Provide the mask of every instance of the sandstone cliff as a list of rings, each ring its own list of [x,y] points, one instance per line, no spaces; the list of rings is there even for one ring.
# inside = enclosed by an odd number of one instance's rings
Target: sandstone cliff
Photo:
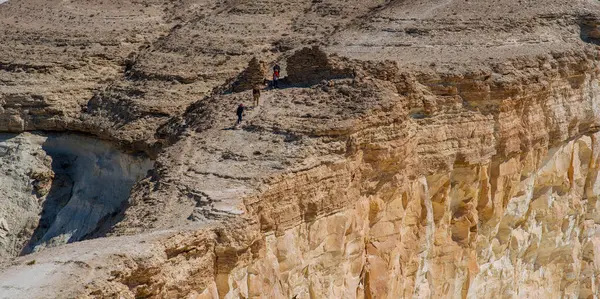
[[[103,2],[100,11],[93,2],[48,2],[43,9],[30,0],[0,4],[3,42],[0,63],[0,130],[13,133],[1,141],[0,170],[11,187],[0,186],[5,201],[53,229],[38,229],[14,216],[16,209],[1,209],[0,242],[4,263],[0,271],[0,298],[359,298],[595,298],[600,296],[600,176],[600,99],[598,51],[598,3],[587,1],[365,1],[189,1]],[[284,68],[285,88],[264,90],[260,106],[248,111],[241,129],[233,129],[233,111],[238,103],[252,101],[245,86],[277,60]],[[46,132],[33,136],[25,131],[56,131],[61,134],[85,133],[101,140],[95,151],[85,152],[85,142],[62,142],[69,150],[34,145],[52,137]],[[127,199],[96,187],[77,196],[62,196],[83,176],[83,183],[102,185],[109,181],[126,189]],[[96,169],[100,175],[89,178],[55,166],[83,156],[82,169]],[[83,212],[90,203],[98,203],[104,212],[83,221],[63,216]],[[69,244],[42,250],[55,236],[77,236]],[[45,25],[31,26],[14,16],[31,11],[26,20]],[[39,244],[37,253],[15,258]],[[64,186],[47,195],[47,185]],[[44,209],[64,217],[44,217]],[[155,163],[146,176],[149,160]]]

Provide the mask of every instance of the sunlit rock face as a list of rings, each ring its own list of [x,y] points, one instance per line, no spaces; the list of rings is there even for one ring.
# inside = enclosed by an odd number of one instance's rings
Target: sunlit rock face
[[[327,63],[334,69],[353,69],[353,78],[336,78],[311,86],[294,87],[264,95],[270,110],[255,110],[248,116],[249,124],[239,130],[223,129],[230,125],[224,106],[234,106],[240,98],[235,94],[214,95],[191,106],[182,117],[170,122],[164,132],[177,132],[159,156],[152,174],[134,185],[122,214],[112,214],[113,208],[91,209],[87,196],[71,197],[83,211],[106,211],[108,218],[91,213],[89,219],[108,219],[107,230],[95,220],[85,234],[67,229],[63,236],[93,236],[104,232],[121,238],[96,239],[77,246],[56,248],[62,259],[85,260],[86,267],[55,270],[65,277],[88,274],[97,266],[107,269],[68,289],[71,294],[86,294],[93,297],[240,298],[381,298],[478,297],[598,296],[598,231],[596,221],[597,213],[600,123],[597,64],[585,54],[508,61],[503,67],[516,70],[514,75],[479,74],[457,77],[450,74],[403,73],[394,63],[362,62],[333,58]],[[104,160],[96,158],[101,152],[90,150],[73,154],[111,174],[88,179],[89,171],[80,175],[86,181],[113,184],[115,178],[131,183],[143,175],[125,166],[146,161],[114,153]],[[82,226],[77,217],[61,218],[62,209],[53,223]],[[41,246],[59,240],[51,227],[40,238]],[[43,266],[54,265],[48,249],[35,256]],[[20,272],[17,266],[2,272],[6,286],[17,284],[7,273]],[[104,241],[114,244],[91,256],[87,252]],[[57,182],[77,190],[77,183],[55,176]],[[29,290],[39,290],[37,285],[26,285]],[[540,71],[539,64],[550,67]]]
[[[215,252],[217,263],[214,281],[203,285],[202,298],[260,298],[266,294],[278,298],[436,298],[585,297],[598,296],[600,274],[598,217],[600,134],[596,132],[600,121],[597,77],[594,71],[586,74],[554,75],[547,73],[549,82],[521,80],[500,87],[477,80],[454,79],[434,84],[425,80],[403,81],[414,93],[407,99],[398,98],[397,107],[363,120],[349,133],[344,157],[300,172],[291,172],[271,180],[261,193],[244,201],[248,215],[256,215],[257,228],[246,227],[247,238],[260,233],[252,242],[237,238],[227,241],[230,247],[218,243],[237,234],[217,230]],[[408,114],[405,119],[382,121],[391,111]],[[415,98],[423,100],[423,106],[415,105],[407,113],[404,105]],[[585,61],[569,57],[575,66]]]
[[[17,133],[0,138],[0,256],[9,260],[0,262],[0,298],[361,298],[594,298],[600,296],[600,246],[597,214],[600,123],[600,0],[457,0],[383,1],[379,0],[159,1],[68,1],[12,0],[0,5],[0,132]],[[281,89],[269,86],[274,64],[281,66]],[[242,123],[236,125],[235,109],[242,103],[247,106]],[[262,87],[259,105],[253,105],[251,87]]]
[[[395,63],[363,62],[329,57],[330,69],[353,70],[352,77],[334,78],[315,85],[292,87],[263,95],[270,109],[250,111],[247,124],[239,130],[231,130],[226,107],[236,107],[238,94],[217,94],[195,103],[181,116],[168,123],[160,134],[173,133],[156,160],[156,168],[144,178],[147,160],[120,154],[101,146],[91,149],[82,142],[42,140],[38,142],[51,159],[71,166],[51,167],[60,190],[75,190],[47,230],[34,236],[27,250],[104,233],[115,236],[42,251],[35,255],[42,267],[56,267],[56,259],[83,260],[87,266],[56,269],[58,283],[73,275],[95,277],[67,287],[69,294],[85,294],[91,297],[240,298],[391,298],[483,297],[598,296],[600,233],[597,227],[598,171],[600,165],[598,64],[585,53],[507,61],[501,68],[515,69],[510,75],[498,75],[501,70],[465,75],[402,72]],[[0,273],[0,286],[21,285],[10,273],[23,273],[17,265]],[[123,182],[123,188],[92,188],[84,192],[72,174],[88,185],[103,186]],[[37,194],[45,195],[44,175],[34,175]],[[110,205],[97,207],[93,193],[105,194]],[[41,287],[28,282],[22,289],[38,291]],[[93,221],[83,222],[77,209]],[[26,156],[34,162],[45,155]],[[90,274],[97,266],[105,270]],[[126,202],[128,208],[113,208]],[[103,242],[110,242],[111,248],[102,247]]]
[[[230,298],[258,298],[266,292],[281,298],[293,293],[299,298],[387,298],[445,296],[478,298],[556,296],[598,296],[598,253],[600,236],[597,223],[599,186],[598,177],[600,134],[594,134],[573,140],[560,147],[528,154],[522,160],[515,158],[496,164],[492,163],[474,166],[460,166],[448,173],[421,177],[383,197],[362,197],[345,211],[326,216],[265,237],[260,260],[233,271],[222,287]]]

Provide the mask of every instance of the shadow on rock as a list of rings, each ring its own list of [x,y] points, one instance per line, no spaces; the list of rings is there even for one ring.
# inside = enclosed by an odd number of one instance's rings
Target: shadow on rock
[[[106,234],[112,227],[122,219],[124,210],[128,205],[128,201],[132,188],[136,182],[145,177],[153,165],[152,161],[144,157],[125,154],[108,143],[90,138],[76,135],[52,135],[43,143],[42,148],[51,159],[52,174],[34,176],[34,192],[42,201],[42,212],[40,221],[27,245],[22,249],[22,254],[34,252],[45,247],[59,245],[102,236]]]

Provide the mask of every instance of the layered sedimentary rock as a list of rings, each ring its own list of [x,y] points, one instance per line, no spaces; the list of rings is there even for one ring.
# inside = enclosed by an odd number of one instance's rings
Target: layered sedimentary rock
[[[544,90],[535,82],[519,83],[519,93],[508,93],[508,89],[491,91],[493,84],[459,81],[465,94],[486,90],[482,95],[497,96],[497,106],[475,107],[475,103],[451,94],[444,95],[416,81],[403,82],[413,90],[418,89],[431,100],[448,104],[433,106],[441,110],[421,114],[407,109],[403,113],[408,117],[395,120],[389,116],[402,114],[402,98],[397,99],[398,108],[372,114],[371,122],[363,118],[360,126],[347,129],[343,158],[316,166],[309,170],[282,175],[260,194],[244,202],[249,214],[256,215],[263,236],[232,252],[219,246],[225,232],[217,233],[216,255],[218,276],[206,293],[231,298],[264,296],[308,298],[324,298],[474,297],[598,296],[598,269],[595,259],[597,230],[593,215],[596,211],[598,156],[598,123],[595,69],[591,69],[576,85],[572,84],[570,71],[564,69],[551,80],[549,90]],[[581,57],[572,61],[576,67],[586,59]]]
[[[600,97],[596,40],[598,3],[586,1],[486,1],[301,1],[227,2],[201,1],[122,3],[119,11],[128,11],[135,28],[129,31],[122,20],[110,35],[103,69],[91,58],[97,36],[76,35],[49,20],[54,35],[2,19],[9,45],[33,42],[48,49],[34,64],[22,49],[13,53],[1,47],[10,59],[0,73],[0,130],[15,132],[47,130],[84,132],[113,143],[112,153],[123,151],[155,158],[152,171],[149,160],[139,160],[140,167],[129,170],[117,161],[132,159],[120,153],[105,166],[131,190],[127,198],[119,199],[83,238],[89,240],[51,248],[10,260],[0,268],[0,297],[65,298],[474,298],[599,297],[600,279],[598,212],[600,153]],[[260,106],[247,111],[242,126],[234,128],[236,105],[252,101],[249,92],[229,88],[233,81],[248,86],[265,73],[261,60],[267,65],[282,63],[282,89],[263,89]],[[69,185],[60,175],[27,174],[17,171],[21,183],[35,191],[25,201],[43,195],[49,181]],[[16,31],[44,37],[64,36],[65,43],[81,43],[81,59],[65,58],[58,49],[63,39],[30,40]],[[80,18],[86,3],[52,4],[52,10]],[[76,80],[57,91],[47,90],[57,75]],[[4,239],[15,223],[0,220],[0,238]],[[9,1],[0,13],[21,11]],[[102,194],[101,181],[87,195]],[[26,156],[31,161],[43,158],[44,154]],[[7,169],[17,169],[16,164],[5,163]],[[71,153],[78,146],[66,142]],[[36,209],[24,209],[35,218]]]
[[[317,83],[322,80],[339,79],[343,78],[354,77],[354,71],[348,68],[344,69],[337,66],[333,60],[329,58],[327,54],[316,46],[311,47],[313,48],[304,48],[296,52],[287,59],[287,73],[289,74],[287,78],[291,83],[299,85],[308,85]]]
[[[266,76],[266,67],[264,61],[260,61],[255,57],[253,57],[248,64],[246,68],[236,79],[232,84],[231,91],[235,92],[239,92],[253,89],[255,86],[260,88],[264,87],[264,83]]]

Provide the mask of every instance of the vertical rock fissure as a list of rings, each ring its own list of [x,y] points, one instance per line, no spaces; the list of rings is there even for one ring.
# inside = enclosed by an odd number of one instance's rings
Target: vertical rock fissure
[[[43,207],[40,220],[33,234],[19,255],[25,255],[31,253],[40,240],[44,238],[61,209],[69,202],[73,195],[74,180],[68,173],[65,168],[71,165],[61,163],[59,159],[55,159],[52,164],[53,164],[54,179],[52,181],[52,186],[45,197],[47,198],[42,202]],[[65,195],[66,191],[69,194]]]

